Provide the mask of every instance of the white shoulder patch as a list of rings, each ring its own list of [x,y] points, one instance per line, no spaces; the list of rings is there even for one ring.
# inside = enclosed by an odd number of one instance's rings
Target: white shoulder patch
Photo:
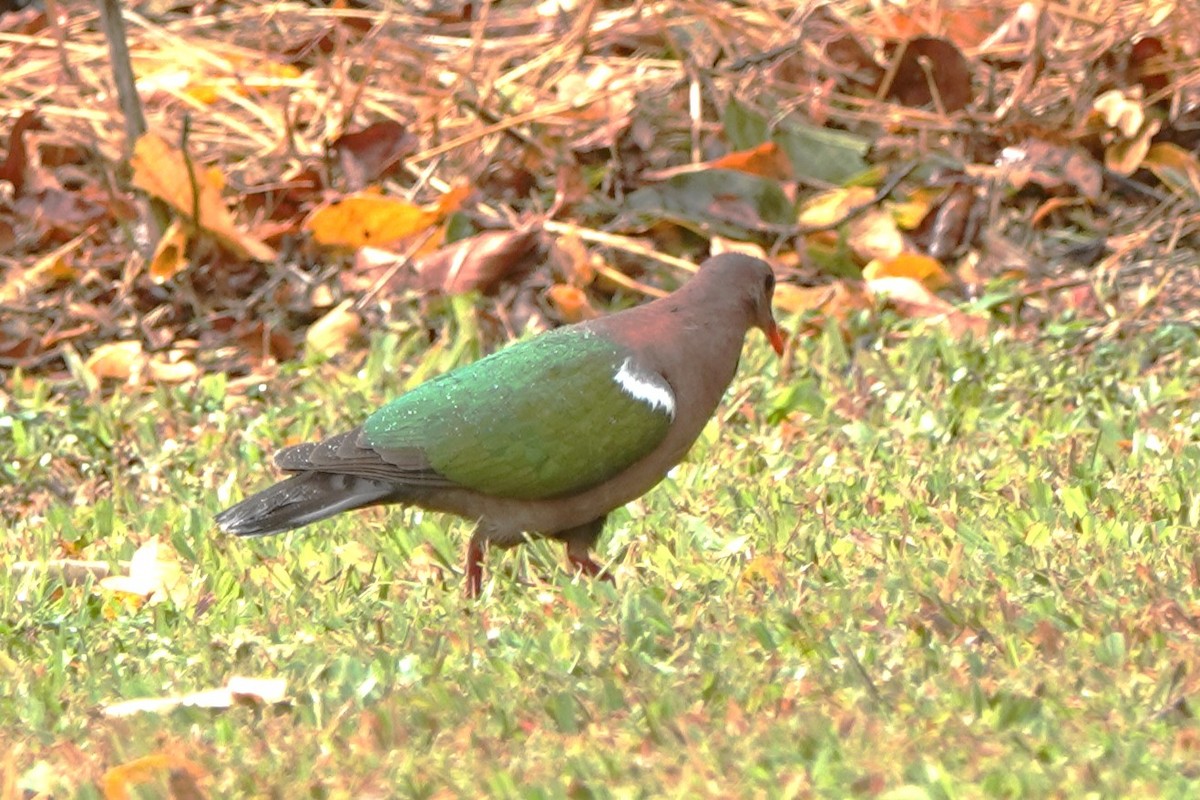
[[[660,376],[639,371],[634,364],[632,357],[628,357],[614,375],[614,381],[629,396],[650,406],[652,410],[662,410],[673,419],[675,415],[675,398],[670,386]]]

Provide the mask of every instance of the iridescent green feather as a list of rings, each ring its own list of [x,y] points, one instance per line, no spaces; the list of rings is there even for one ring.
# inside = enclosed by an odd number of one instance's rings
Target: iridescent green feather
[[[672,420],[667,410],[631,396],[614,379],[630,352],[610,341],[581,328],[564,328],[516,345],[434,379],[391,402],[369,417],[362,428],[368,444],[386,457],[386,451],[420,449],[434,470],[455,483],[490,495],[526,499],[539,499],[577,492],[607,480],[648,454],[663,439]]]

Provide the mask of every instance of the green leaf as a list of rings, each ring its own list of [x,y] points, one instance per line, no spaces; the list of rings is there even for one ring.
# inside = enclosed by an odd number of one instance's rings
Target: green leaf
[[[777,182],[735,171],[716,169],[678,175],[664,182],[637,190],[627,198],[627,208],[643,223],[666,220],[705,236],[718,235],[745,240],[772,229],[783,229],[795,224],[795,208]]]
[[[723,112],[722,120],[725,136],[732,150],[747,150],[765,142],[768,137],[768,124],[766,118],[735,99],[731,99]]]
[[[844,185],[852,178],[867,171],[870,166],[864,158],[871,145],[867,139],[844,132],[797,124],[792,124],[776,131],[773,138],[788,156],[798,178],[838,185]]]

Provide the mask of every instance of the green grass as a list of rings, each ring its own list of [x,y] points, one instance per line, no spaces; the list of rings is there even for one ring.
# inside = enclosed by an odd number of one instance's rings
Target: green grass
[[[337,797],[978,797],[1192,797],[1199,779],[1200,728],[1192,717],[1200,676],[1200,413],[1194,389],[1200,350],[1193,332],[1168,327],[1136,340],[1084,344],[1082,332],[1066,325],[1031,343],[998,336],[985,345],[951,342],[935,332],[887,330],[889,344],[867,338],[851,355],[834,333],[801,343],[785,378],[756,335],[720,416],[670,480],[611,519],[599,553],[614,566],[617,585],[578,583],[562,568],[560,549],[544,543],[489,557],[490,579],[481,602],[464,600],[458,566],[469,525],[450,518],[401,510],[361,512],[281,537],[243,542],[216,533],[211,514],[276,477],[268,453],[282,444],[341,430],[407,384],[476,356],[470,329],[426,353],[418,335],[399,329],[380,336],[363,365],[308,364],[258,391],[233,395],[220,375],[186,389],[118,392],[104,398],[15,376],[13,395],[0,412],[0,503],[8,530],[3,561],[77,556],[118,562],[153,536],[171,544],[184,566],[188,590],[175,600],[135,608],[96,588],[0,573],[0,775],[60,797],[100,797],[103,771],[151,753],[181,753],[204,769],[210,796]],[[106,719],[99,712],[111,702],[219,687],[232,675],[285,677],[290,703]],[[134,795],[167,795],[167,775],[155,773]]]

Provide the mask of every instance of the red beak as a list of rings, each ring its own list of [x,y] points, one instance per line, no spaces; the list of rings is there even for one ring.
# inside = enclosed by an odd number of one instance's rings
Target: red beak
[[[773,348],[778,356],[782,357],[785,345],[783,337],[777,325],[772,321],[770,327],[765,332]]]

